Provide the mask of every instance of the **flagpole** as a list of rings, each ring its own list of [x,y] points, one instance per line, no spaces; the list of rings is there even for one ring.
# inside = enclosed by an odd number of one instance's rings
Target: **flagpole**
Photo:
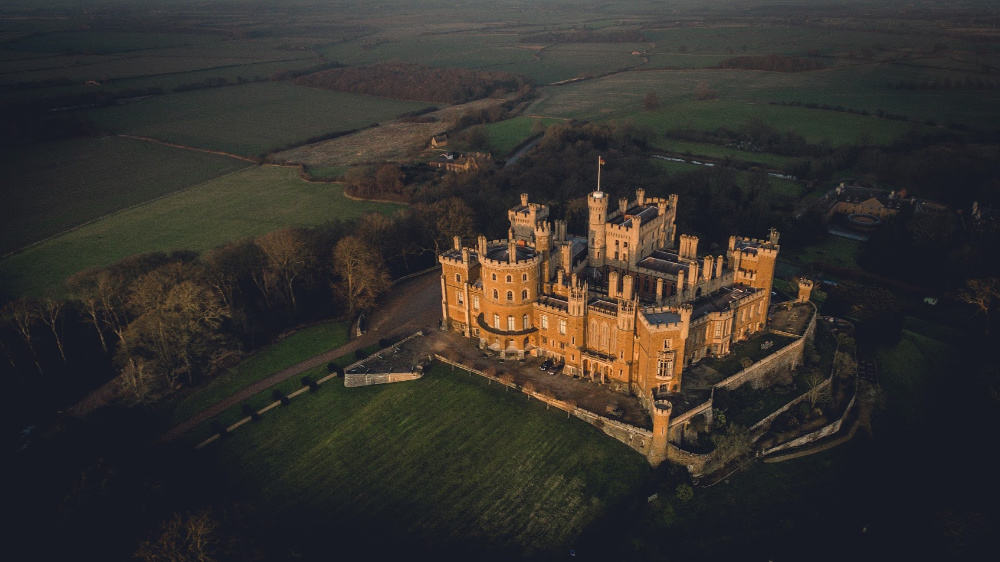
[[[597,191],[599,194],[601,190],[600,185],[600,181],[601,169],[602,159],[600,155],[598,158],[598,164],[597,185]]]

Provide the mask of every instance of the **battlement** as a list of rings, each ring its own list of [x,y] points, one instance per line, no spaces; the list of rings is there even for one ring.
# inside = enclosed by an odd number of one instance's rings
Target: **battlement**
[[[644,308],[639,315],[642,320],[649,328],[658,330],[682,328],[689,323],[694,308],[689,304],[683,304],[679,306],[670,306],[672,305]]]

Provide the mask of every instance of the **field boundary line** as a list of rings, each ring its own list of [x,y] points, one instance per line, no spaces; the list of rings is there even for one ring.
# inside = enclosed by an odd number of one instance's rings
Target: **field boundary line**
[[[73,232],[90,225],[112,217],[156,202],[171,196],[192,190],[210,181],[245,171],[252,166],[247,166],[205,179],[197,183],[158,196],[93,218],[29,244],[0,255],[0,261]]]
[[[251,163],[258,164],[262,163],[259,159],[255,159],[227,152],[190,146],[162,140],[151,137],[127,134],[117,134],[116,136],[130,139],[153,143],[180,149],[205,153],[223,156]]]

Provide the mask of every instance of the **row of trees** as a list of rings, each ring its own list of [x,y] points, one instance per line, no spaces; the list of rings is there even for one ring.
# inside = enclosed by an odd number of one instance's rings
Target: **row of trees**
[[[66,405],[114,377],[130,401],[147,403],[186,385],[195,384],[237,363],[243,352],[261,346],[292,326],[333,316],[350,316],[371,308],[391,284],[390,278],[433,264],[434,253],[454,235],[470,236],[473,231],[472,211],[458,199],[447,199],[418,205],[393,217],[372,213],[351,224],[337,222],[318,227],[282,229],[251,239],[232,242],[199,255],[193,252],[155,253],[130,257],[112,266],[80,272],[67,281],[69,299],[20,297],[5,304],[0,325],[0,369],[22,397],[10,412],[15,427]]]
[[[489,96],[496,96],[530,90],[531,86],[523,77],[505,72],[491,71],[481,71],[459,68],[437,68],[408,63],[386,63],[362,67],[345,67],[321,71],[298,78],[296,83],[308,86],[394,98],[432,101],[452,104],[465,102]]]

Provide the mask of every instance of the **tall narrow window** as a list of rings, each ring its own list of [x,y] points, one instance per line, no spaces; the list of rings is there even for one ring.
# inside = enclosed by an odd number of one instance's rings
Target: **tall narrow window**
[[[673,353],[661,352],[658,357],[656,377],[661,379],[672,378],[673,374]]]
[[[526,300],[529,298],[528,294],[529,296],[528,290],[524,289],[526,290],[522,290],[521,295],[522,300]]]
[[[507,301],[513,301],[513,292],[511,291],[507,291],[506,296]]]
[[[457,299],[457,303],[461,305],[462,304],[464,304],[464,292],[460,290],[458,290],[457,292],[456,290]]]
[[[510,315],[507,318],[507,327],[508,331],[515,331],[516,329],[515,320],[514,316]]]
[[[474,295],[472,300],[473,308],[477,310],[479,309],[479,299],[478,295]]]
[[[456,274],[455,277],[456,283],[461,283],[461,276],[460,274]]]
[[[527,273],[522,273],[522,281],[527,281],[528,278]]]
[[[522,316],[522,329],[525,330],[531,329],[529,316],[526,314]]]
[[[493,320],[494,328],[498,330],[502,329],[501,328],[500,323],[500,318],[499,314],[494,314],[493,316]]]
[[[511,283],[512,281],[512,276],[508,274],[506,277],[506,281],[507,283]]]
[[[541,327],[544,329],[548,329],[548,319],[547,315],[542,315],[541,318]]]
[[[565,319],[560,319],[559,322],[559,332],[562,336],[566,334],[566,330],[567,324]]]
[[[496,300],[498,300],[498,291],[497,289],[493,289],[493,298]]]

